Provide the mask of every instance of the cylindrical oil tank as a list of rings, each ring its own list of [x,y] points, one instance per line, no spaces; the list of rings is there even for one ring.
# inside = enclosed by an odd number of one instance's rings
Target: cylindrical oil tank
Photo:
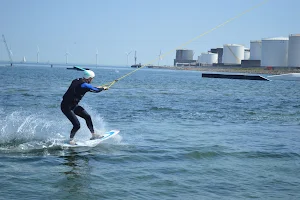
[[[245,59],[244,58],[244,46],[235,44],[225,44],[223,47],[223,59],[222,59],[224,64],[241,64],[241,60]]]
[[[205,54],[207,53],[201,53],[199,61],[199,63],[204,64],[206,64],[206,59]]]
[[[203,64],[207,64],[208,60],[208,57],[206,55],[209,53],[201,53],[199,61],[199,63]]]
[[[201,56],[200,63],[203,64],[207,64],[212,65],[214,63],[218,63],[218,54],[214,53],[202,53]]]
[[[197,61],[198,63],[202,63],[201,60],[201,56],[202,55],[198,56],[198,60]]]
[[[245,47],[244,54],[244,60],[249,60],[250,58],[250,49],[246,48]]]
[[[254,41],[250,41],[250,60],[261,60],[261,52],[262,44],[261,40],[252,40]]]
[[[193,60],[193,56],[194,54],[193,50],[179,49],[177,50],[176,51],[176,60],[180,61],[181,60]]]
[[[288,66],[291,67],[300,67],[300,34],[292,34],[289,36],[288,49]]]
[[[284,37],[279,37],[275,38],[268,38],[262,39],[262,51],[261,66],[265,66],[270,67],[268,66],[277,67],[286,67],[287,65],[288,51],[288,38]]]

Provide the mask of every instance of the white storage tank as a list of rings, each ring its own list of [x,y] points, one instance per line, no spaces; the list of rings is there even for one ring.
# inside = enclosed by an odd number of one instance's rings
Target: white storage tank
[[[291,67],[300,67],[300,34],[292,34],[289,36],[288,49],[288,66]]]
[[[278,37],[276,38],[268,38],[262,39],[262,49],[261,66],[265,66],[270,67],[268,66],[275,67],[286,67],[288,63],[287,64],[288,52],[288,38],[284,37]]]
[[[244,60],[244,46],[235,44],[225,44],[223,47],[223,57],[222,59],[224,64],[241,64],[241,60]]]
[[[202,63],[201,60],[201,56],[202,55],[198,56],[198,61],[196,62],[201,63]]]
[[[198,63],[202,64],[206,64],[206,57],[204,55],[207,53],[201,53],[201,54],[198,58]]]
[[[201,55],[199,57],[199,63],[203,64],[207,64],[207,59],[206,54],[208,53],[201,53]]]
[[[250,41],[250,60],[261,60],[261,52],[262,44],[261,40],[252,40],[254,41]]]
[[[244,60],[249,60],[250,58],[250,49],[246,48],[245,47],[244,54]]]
[[[218,63],[218,54],[212,53],[202,53],[201,56],[201,63],[203,64],[207,64],[212,65],[214,63]]]

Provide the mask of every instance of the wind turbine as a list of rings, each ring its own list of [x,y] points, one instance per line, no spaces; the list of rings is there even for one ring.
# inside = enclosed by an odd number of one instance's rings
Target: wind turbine
[[[37,63],[39,63],[39,46],[37,46]]]
[[[128,52],[130,53],[126,52],[125,53],[127,57],[127,67],[128,65],[128,58],[132,51]]]
[[[160,49],[160,54],[158,56],[158,67],[159,65],[160,60],[162,60],[161,51]]]
[[[65,54],[66,58],[66,64],[68,64],[68,56],[71,55],[68,51],[68,49]]]
[[[97,48],[96,51],[96,67],[98,64],[98,53],[99,53]]]
[[[12,56],[13,54],[11,48],[9,48],[4,35],[2,34],[3,41],[5,44],[8,55],[11,63],[11,66],[13,66],[13,61]]]
[[[13,57],[13,53],[11,49],[11,48],[10,46],[9,53],[9,54],[11,58]],[[11,67],[12,65],[12,59],[11,60]]]
[[[9,49],[9,52],[10,56],[13,56],[13,53],[11,49]]]

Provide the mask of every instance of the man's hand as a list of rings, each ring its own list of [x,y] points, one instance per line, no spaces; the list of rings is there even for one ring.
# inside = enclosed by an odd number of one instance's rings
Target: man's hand
[[[108,90],[108,87],[104,86],[97,86],[98,89]]]

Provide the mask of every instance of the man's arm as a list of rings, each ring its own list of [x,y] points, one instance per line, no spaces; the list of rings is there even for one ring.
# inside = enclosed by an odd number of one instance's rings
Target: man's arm
[[[81,88],[84,88],[89,89],[90,92],[94,92],[97,93],[102,91],[106,89],[103,88],[95,87],[90,84],[86,83],[82,83],[84,84],[81,84]]]

